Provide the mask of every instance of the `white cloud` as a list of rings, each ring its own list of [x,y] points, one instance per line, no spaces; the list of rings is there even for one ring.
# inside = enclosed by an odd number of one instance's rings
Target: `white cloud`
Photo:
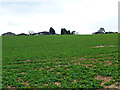
[[[28,33],[28,30],[33,30],[34,32],[38,32],[47,30],[48,31],[51,26],[55,29],[57,33],[60,33],[60,29],[62,28],[66,28],[66,29],[78,31],[81,34],[85,34],[91,33],[98,30],[100,27],[104,27],[107,31],[110,30],[117,31],[117,27],[118,11],[118,1],[112,0],[39,0],[39,2],[29,3],[34,0],[29,0],[29,2],[23,3],[25,0],[21,3],[22,2],[16,3],[14,2],[10,4],[7,4],[7,1],[5,0],[4,6],[2,5],[0,1],[0,25],[1,23],[0,30],[0,34],[9,31],[19,33],[23,32]],[[21,0],[17,0],[19,1]]]

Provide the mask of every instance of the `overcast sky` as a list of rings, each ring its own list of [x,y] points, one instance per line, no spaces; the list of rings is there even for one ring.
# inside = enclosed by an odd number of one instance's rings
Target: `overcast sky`
[[[61,30],[61,28],[67,28],[65,29],[72,31],[76,31],[80,33],[78,34],[90,34],[97,31],[101,27],[105,28],[106,31],[118,31],[118,1],[120,0],[19,0],[16,2],[13,0],[0,0],[0,34],[7,32],[13,32],[17,34],[20,33],[28,33],[29,30],[33,31],[37,33],[38,32],[45,31],[49,31],[49,28],[52,27],[55,29],[56,33],[60,34]]]

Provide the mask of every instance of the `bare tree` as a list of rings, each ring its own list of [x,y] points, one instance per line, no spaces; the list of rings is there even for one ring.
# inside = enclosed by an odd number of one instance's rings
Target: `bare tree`
[[[34,31],[30,31],[29,29],[29,35],[33,35],[34,33]]]

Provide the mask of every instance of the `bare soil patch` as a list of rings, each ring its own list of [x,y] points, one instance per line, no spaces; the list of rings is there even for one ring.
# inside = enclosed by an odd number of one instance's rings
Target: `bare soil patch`
[[[27,72],[21,72],[21,74],[25,74]]]
[[[47,61],[52,59],[40,59],[42,60],[38,60],[41,61]]]
[[[95,79],[99,79],[104,81],[101,82],[101,86],[105,87],[106,89],[106,86],[104,84],[108,81],[112,80],[112,77],[104,77],[100,75],[98,76],[96,76]]]
[[[104,65],[107,66],[112,65],[112,61],[103,61],[107,63]]]
[[[7,86],[9,87],[6,87],[12,90],[16,90],[16,87]]]
[[[119,88],[119,90],[120,90],[120,86],[117,86],[115,82],[114,84],[113,84],[109,86],[105,86],[105,88]]]
[[[71,83],[75,83],[79,80],[75,80]]]
[[[111,57],[106,57],[103,59],[111,59]]]
[[[47,66],[45,67],[49,67],[51,66]]]
[[[60,74],[62,72],[56,72],[56,74]]]
[[[112,65],[112,61],[105,60],[107,61],[100,61],[97,63],[106,63],[103,65],[107,66]]]
[[[65,67],[69,65],[64,65]]]
[[[22,60],[24,61],[19,61],[22,62],[30,62],[32,60]]]
[[[100,46],[95,46],[91,48],[95,48],[106,47],[119,47],[120,45],[98,45]]]
[[[49,85],[47,84],[43,84],[47,86]]]
[[[29,83],[26,81],[25,81],[19,77],[18,79],[22,81],[22,84],[26,85],[24,86],[29,86]]]
[[[80,60],[84,60],[88,59],[83,57],[81,58],[77,58]]]
[[[74,65],[81,65],[80,61],[77,61],[72,63],[74,63]]]
[[[45,68],[36,68],[38,69],[33,69],[36,70],[43,70]]]
[[[56,68],[61,66],[63,65],[55,65]]]
[[[47,71],[55,70],[54,69],[56,68],[52,68]]]
[[[99,46],[95,46],[94,48],[104,47],[106,46],[101,45]]]
[[[56,61],[55,63],[62,63],[60,61]]]
[[[96,60],[98,58],[89,58],[89,60]]]
[[[82,60],[82,61],[87,59],[83,57],[79,58],[77,57],[73,57],[70,59],[75,60],[73,59],[78,60]]]
[[[57,86],[61,86],[61,83],[59,82],[54,82]]]

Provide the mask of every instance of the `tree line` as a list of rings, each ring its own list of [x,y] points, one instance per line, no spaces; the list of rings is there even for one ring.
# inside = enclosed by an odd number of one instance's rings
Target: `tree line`
[[[76,31],[69,32],[71,31],[69,30],[64,29],[66,28],[61,28],[61,35],[70,34],[75,34]],[[52,34],[56,34],[55,31],[52,27],[50,27],[49,32]]]
[[[29,34],[21,33],[16,35],[60,35],[58,34],[56,34],[55,29],[52,28],[54,27],[50,27],[49,32],[45,31],[42,32],[34,33],[34,31],[29,31]],[[61,33],[60,34],[63,35],[72,35],[76,33],[76,31],[69,32],[71,31],[64,28],[61,28]],[[6,32],[8,33],[3,33],[2,36],[5,35],[15,35],[17,34],[10,32]]]
[[[73,34],[75,34],[76,31],[69,32],[71,31],[69,30],[64,29],[66,28],[61,28],[61,35],[63,35],[70,34],[68,35]],[[56,34],[55,29],[52,28],[54,27],[50,27],[49,32],[51,35],[55,35]],[[35,33],[33,31],[29,31],[29,34],[32,35]]]

